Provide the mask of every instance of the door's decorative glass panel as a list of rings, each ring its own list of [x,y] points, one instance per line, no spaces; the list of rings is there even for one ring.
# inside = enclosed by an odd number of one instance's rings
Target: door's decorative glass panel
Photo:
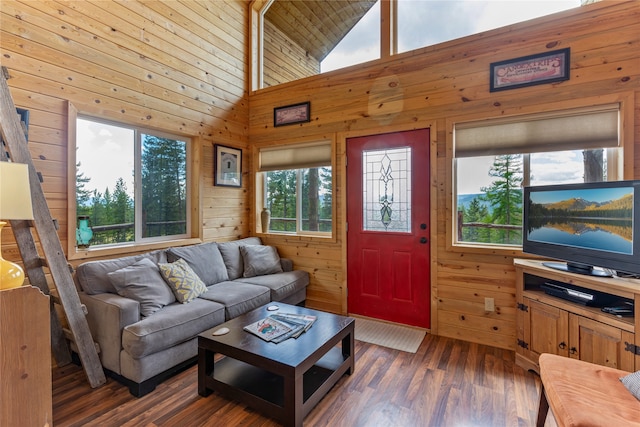
[[[411,232],[411,147],[404,147],[395,149],[363,151],[363,230],[370,231]]]

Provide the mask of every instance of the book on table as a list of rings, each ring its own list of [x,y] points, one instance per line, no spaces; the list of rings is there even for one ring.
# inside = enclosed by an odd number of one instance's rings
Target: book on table
[[[315,320],[315,316],[301,315],[290,313],[279,313],[270,315],[265,318],[244,327],[245,330],[267,341],[277,343],[281,342],[292,337],[297,338],[304,332],[310,328]]]

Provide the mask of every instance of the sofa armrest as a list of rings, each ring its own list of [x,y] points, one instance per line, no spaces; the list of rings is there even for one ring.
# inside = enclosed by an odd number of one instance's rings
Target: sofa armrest
[[[284,272],[288,272],[293,271],[293,262],[291,259],[285,258],[280,258],[280,261],[282,269]]]
[[[91,295],[79,291],[80,300],[87,307],[87,320],[94,341],[98,343],[100,348],[100,357],[103,367],[120,374],[120,352],[122,348],[122,331],[126,326],[140,321],[140,307],[137,301],[114,294],[106,293]]]

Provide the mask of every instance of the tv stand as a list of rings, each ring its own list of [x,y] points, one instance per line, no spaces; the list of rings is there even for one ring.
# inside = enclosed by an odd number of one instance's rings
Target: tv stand
[[[592,266],[585,264],[579,264],[568,262],[553,262],[550,261],[542,263],[544,266],[562,271],[574,273],[578,274],[589,275],[597,277],[612,277],[612,274],[606,270],[597,269]]]
[[[516,273],[516,300],[517,304],[516,317],[517,331],[516,364],[526,369],[539,372],[538,357],[543,353],[550,353],[583,360],[631,372],[640,369],[640,333],[636,342],[636,327],[640,332],[640,288],[636,280],[617,277],[600,277],[558,270],[547,266],[546,262],[527,259],[514,259]],[[586,304],[558,297],[545,292],[545,285],[550,283],[581,288],[602,296],[607,305],[633,305],[634,309],[632,315],[620,316],[602,311],[603,307]]]

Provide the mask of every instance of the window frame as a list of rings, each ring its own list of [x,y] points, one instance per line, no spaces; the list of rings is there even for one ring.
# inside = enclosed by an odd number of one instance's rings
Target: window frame
[[[200,223],[201,211],[201,203],[198,196],[200,187],[200,169],[195,159],[200,156],[200,142],[197,136],[130,124],[102,118],[89,114],[79,113],[73,104],[68,103],[68,146],[67,159],[68,163],[67,202],[67,259],[81,259],[163,248],[171,246],[198,243],[202,241],[201,231],[196,225]],[[77,119],[84,119],[108,125],[134,130],[134,160],[137,164],[135,170],[135,182],[141,182],[140,176],[141,140],[143,134],[182,140],[186,143],[186,182],[187,192],[186,199],[187,205],[186,210],[187,218],[186,233],[182,235],[152,237],[110,245],[99,245],[83,249],[76,246],[76,226],[77,221],[76,198],[76,175]],[[134,200],[141,196],[141,187],[137,184],[134,188]],[[139,222],[138,208],[134,208],[135,222]],[[139,238],[139,233],[136,226],[135,239]]]
[[[634,117],[634,96],[632,92],[622,92],[609,94],[597,97],[560,101],[551,105],[530,105],[506,110],[499,116],[489,117],[485,114],[480,113],[449,117],[446,120],[446,148],[445,152],[446,166],[446,194],[447,218],[445,230],[446,238],[446,250],[450,252],[458,252],[484,254],[488,253],[509,256],[523,257],[529,256],[523,253],[521,245],[505,245],[457,242],[457,223],[456,200],[457,195],[454,142],[454,132],[455,124],[480,120],[498,118],[514,118],[536,114],[619,103],[619,133],[621,154],[617,160],[617,168],[622,172],[618,175],[627,180],[634,179],[634,145],[633,141]]]
[[[326,240],[336,241],[336,223],[335,221],[337,209],[336,188],[336,146],[335,137],[314,137],[316,138],[289,140],[285,141],[281,144],[267,144],[253,147],[252,159],[255,165],[254,172],[255,191],[253,192],[254,198],[254,224],[253,228],[256,235],[268,237],[275,236],[280,236],[304,238],[318,238]],[[297,146],[302,148],[316,145],[323,143],[329,144],[331,152],[330,155],[330,164],[323,167],[331,167],[332,202],[331,225],[331,232],[320,232],[300,230],[298,218],[301,217],[302,206],[298,197],[296,197],[296,233],[262,230],[261,225],[261,212],[265,206],[267,195],[266,177],[267,171],[260,171],[260,151],[265,149],[294,148]],[[302,170],[314,167],[319,168],[324,166],[315,165],[317,166],[308,165],[295,168],[288,168],[291,170],[297,170],[299,176]],[[297,193],[300,194],[301,180],[296,178]],[[273,170],[285,170],[285,168]]]
[[[303,218],[301,198],[298,196],[302,194],[303,179],[304,171],[313,168],[308,168],[288,169],[296,172],[296,219],[296,230],[294,233],[285,231],[269,230],[265,232],[263,230],[263,234],[282,235],[287,235],[306,236],[327,238],[332,236],[334,228],[333,219],[333,176],[334,172],[332,166],[319,166],[318,169],[322,167],[330,167],[332,176],[332,210],[331,227],[332,231],[328,232],[322,231],[317,231],[303,230],[301,226],[304,219]],[[268,172],[258,172],[262,175],[263,183],[263,200],[267,200],[267,176]]]

